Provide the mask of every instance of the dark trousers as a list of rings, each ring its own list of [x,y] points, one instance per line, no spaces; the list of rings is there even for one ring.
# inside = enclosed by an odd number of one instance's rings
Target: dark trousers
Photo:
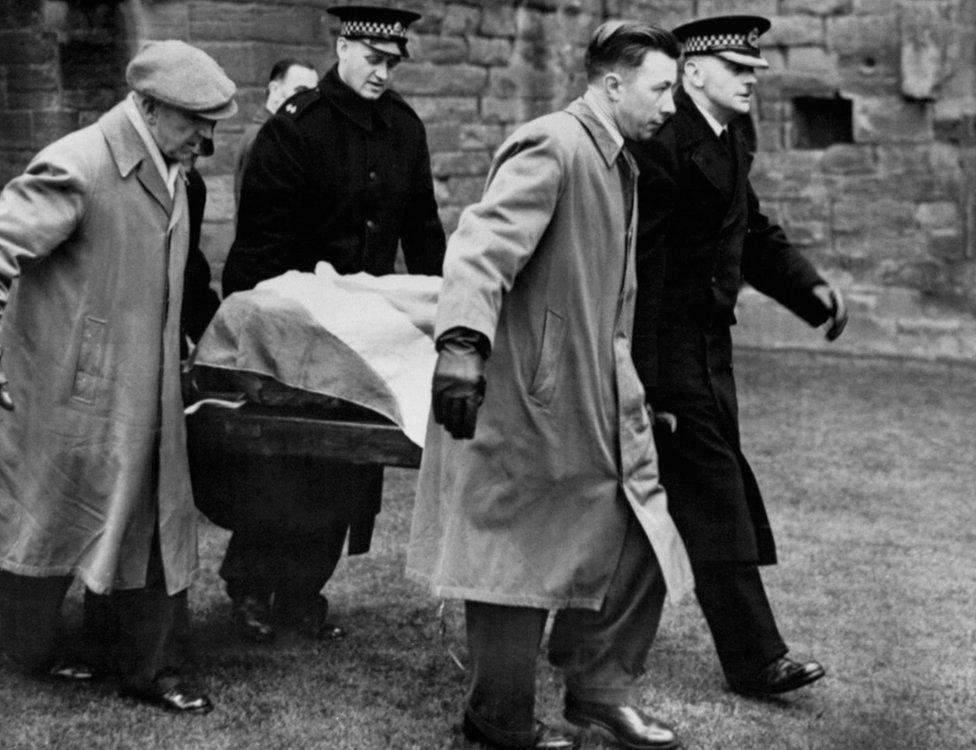
[[[182,670],[189,660],[189,621],[186,591],[167,595],[158,542],[154,539],[147,569],[147,579],[145,588],[117,591],[107,595],[98,595],[86,590],[82,643],[70,649],[66,657],[90,660],[103,670],[119,674],[125,682],[136,686],[148,684],[160,673],[169,670]],[[68,576],[38,578],[0,571],[0,646],[27,669],[40,669],[63,656],[57,653],[58,630],[62,603],[73,578]]]
[[[633,689],[644,668],[644,662],[658,628],[666,587],[656,558],[637,519],[630,514],[622,550],[601,610],[567,609],[557,611],[549,640],[549,661],[563,671],[567,692],[582,700],[616,704],[630,703],[634,699]],[[548,610],[466,601],[465,607],[471,678],[465,715],[489,738],[501,744],[531,747],[534,731],[535,667]]]
[[[788,650],[779,632],[763,585],[758,567],[754,565],[711,563],[698,563],[693,565],[696,584],[696,595],[711,632],[716,649],[727,680],[731,682],[749,678],[773,660],[786,654]]]
[[[226,490],[234,495],[233,532],[220,571],[232,600],[250,595],[267,600],[274,594],[277,603],[299,607],[305,601],[316,596],[331,577],[339,561],[348,533],[350,555],[368,551],[374,517],[379,509],[382,487],[382,466],[361,466],[304,458],[282,457],[253,457],[238,463],[230,463],[222,468]]]

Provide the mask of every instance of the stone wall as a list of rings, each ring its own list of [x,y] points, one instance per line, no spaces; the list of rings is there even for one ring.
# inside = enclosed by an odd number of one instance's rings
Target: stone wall
[[[976,4],[970,0],[403,0],[425,15],[412,29],[412,58],[396,71],[395,84],[427,123],[438,200],[446,227],[452,229],[463,206],[478,198],[491,154],[509,132],[526,119],[561,106],[582,91],[581,58],[591,29],[606,17],[642,17],[670,26],[700,15],[756,12],[774,19],[763,45],[772,68],[762,75],[755,109],[759,148],[752,179],[768,213],[783,223],[794,242],[849,293],[853,314],[849,333],[831,347],[849,352],[971,359],[976,355]],[[324,69],[333,61],[335,23],[324,10],[336,0],[117,0],[0,0],[0,180],[5,181],[22,169],[31,154],[58,135],[89,122],[122,95],[124,62],[144,39],[177,37],[210,51],[241,88],[241,115],[217,128],[217,154],[201,166],[210,189],[204,243],[217,277],[234,232],[230,156],[239,132],[263,99],[267,73],[275,59],[287,55],[312,58]],[[760,346],[820,347],[822,338],[748,289],[740,307],[739,341]]]

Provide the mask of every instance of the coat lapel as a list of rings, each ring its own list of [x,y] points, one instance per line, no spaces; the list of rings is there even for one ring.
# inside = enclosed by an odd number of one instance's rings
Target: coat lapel
[[[173,204],[165,184],[143,142],[127,116],[123,102],[118,104],[99,119],[99,125],[105,137],[121,177],[127,178],[135,169],[137,178],[144,188],[160,205],[168,215],[172,212]]]

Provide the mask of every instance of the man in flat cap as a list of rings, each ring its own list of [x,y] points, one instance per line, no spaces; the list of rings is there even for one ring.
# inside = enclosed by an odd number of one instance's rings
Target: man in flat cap
[[[682,85],[675,95],[677,112],[650,142],[632,146],[641,171],[639,187],[638,292],[634,334],[634,358],[653,410],[676,415],[676,428],[657,430],[662,476],[672,512],[694,565],[698,600],[709,625],[729,685],[736,692],[770,694],[786,692],[815,681],[825,675],[820,663],[792,661],[777,628],[757,566],[776,563],[773,537],[757,482],[740,446],[730,330],[737,295],[743,281],[775,299],[813,326],[828,323],[827,339],[837,338],[847,320],[843,299],[762,212],[748,177],[752,158],[747,137],[751,94],[756,83],[755,69],[768,67],[758,48],[758,37],[771,26],[767,19],[751,16],[729,16],[696,21],[673,30],[684,45]]]
[[[125,74],[132,92],[91,126],[67,135],[41,151],[0,194],[0,306],[3,310],[2,363],[9,378],[0,395],[0,511],[0,632],[5,650],[27,668],[67,678],[84,679],[92,675],[82,664],[61,663],[53,647],[60,605],[75,575],[95,594],[110,594],[115,640],[110,644],[124,693],[177,712],[204,713],[213,708],[207,696],[183,675],[180,649],[187,624],[186,591],[197,569],[196,514],[189,483],[179,376],[180,316],[189,227],[187,199],[180,163],[198,153],[218,122],[235,114],[234,85],[210,56],[178,40],[147,43],[131,61]]]
[[[236,235],[222,275],[225,296],[292,269],[311,273],[319,261],[327,261],[341,274],[365,272],[377,275],[393,273],[399,243],[409,272],[439,275],[446,241],[435,203],[425,128],[415,112],[389,87],[393,70],[407,54],[406,27],[420,16],[397,9],[348,6],[329,10],[342,21],[336,48],[338,60],[313,90],[295,94],[268,120],[257,135],[243,178]],[[367,552],[382,490],[382,467],[300,459],[270,458],[227,467],[228,492],[236,495],[238,518],[220,573],[226,581],[240,635],[257,642],[273,638],[272,600],[277,623],[295,627],[308,638],[337,638],[343,633],[328,618],[328,602],[320,593],[336,567],[348,533],[348,554]]]

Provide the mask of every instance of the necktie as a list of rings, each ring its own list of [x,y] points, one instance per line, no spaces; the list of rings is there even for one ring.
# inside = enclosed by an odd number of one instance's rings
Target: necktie
[[[724,128],[721,132],[719,136],[719,140],[722,145],[728,154],[731,155],[732,151],[731,142],[729,133],[728,128]]]

